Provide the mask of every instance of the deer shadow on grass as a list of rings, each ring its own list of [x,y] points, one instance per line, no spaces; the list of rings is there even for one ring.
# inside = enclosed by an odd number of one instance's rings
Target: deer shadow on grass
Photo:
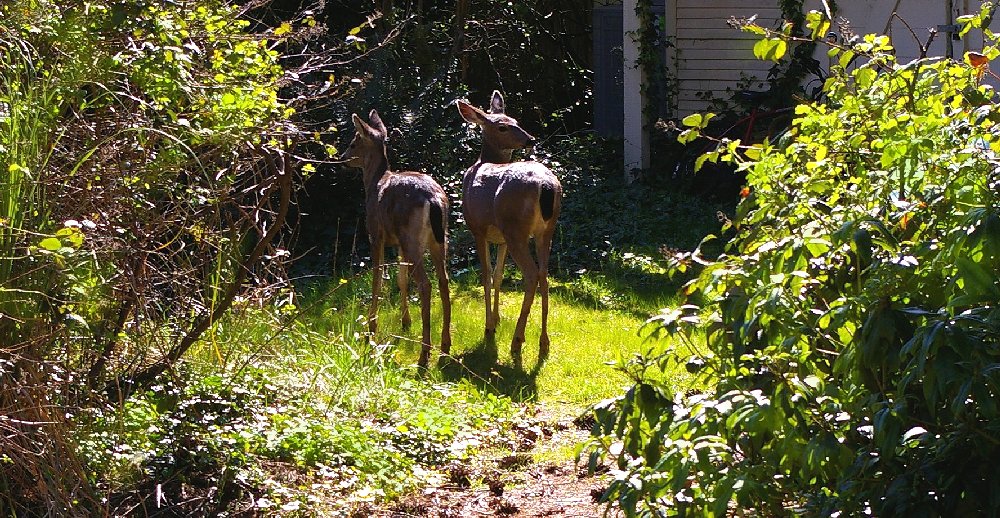
[[[533,363],[529,362],[530,369],[525,369],[524,359],[516,356],[508,363],[499,363],[498,347],[495,336],[487,336],[480,339],[474,347],[454,356],[442,356],[438,363],[442,379],[453,382],[465,379],[483,391],[506,396],[517,402],[536,401],[538,397],[537,378],[547,359],[546,355],[537,358]]]

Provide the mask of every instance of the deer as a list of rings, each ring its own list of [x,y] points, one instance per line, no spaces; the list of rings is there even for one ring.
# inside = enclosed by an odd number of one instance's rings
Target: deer
[[[437,277],[443,317],[441,337],[441,354],[448,355],[451,345],[450,325],[451,313],[448,273],[446,268],[448,199],[444,190],[434,179],[424,173],[412,171],[391,171],[387,155],[387,143],[388,131],[376,110],[371,110],[368,123],[355,113],[352,117],[356,133],[343,157],[347,165],[362,169],[365,194],[366,228],[370,240],[373,266],[372,281],[372,298],[368,315],[369,331],[374,338],[377,331],[377,313],[383,278],[385,246],[396,247],[400,257],[397,281],[400,292],[402,327],[408,330],[411,322],[408,305],[408,274],[410,270],[419,290],[422,325],[422,345],[418,366],[426,368],[432,346],[430,320],[431,293],[430,282],[424,263],[425,249],[429,254]]]
[[[493,91],[489,113],[461,100],[456,101],[459,112],[465,120],[481,127],[483,135],[481,152],[477,161],[463,174],[463,216],[473,238],[481,267],[480,277],[485,299],[485,337],[492,339],[499,321],[499,297],[506,257],[508,253],[522,273],[524,282],[524,296],[511,344],[512,357],[518,362],[525,339],[526,322],[537,290],[541,296],[541,328],[539,340],[539,358],[547,358],[550,342],[547,330],[549,303],[548,265],[552,241],[561,206],[562,186],[551,170],[537,161],[512,161],[512,151],[534,145],[536,139],[522,128],[515,119],[505,114],[505,103],[500,91]],[[491,264],[490,244],[498,245],[495,265]],[[530,253],[529,242],[534,237],[537,263]]]

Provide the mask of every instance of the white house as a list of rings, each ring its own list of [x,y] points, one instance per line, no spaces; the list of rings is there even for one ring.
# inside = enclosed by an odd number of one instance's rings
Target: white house
[[[757,38],[729,27],[727,22],[731,17],[744,18],[755,16],[759,25],[776,28],[782,24],[778,0],[664,0],[654,3],[654,14],[663,17],[664,37],[668,42],[665,59],[668,75],[676,78],[677,92],[669,111],[679,117],[708,109],[707,97],[727,98],[743,78],[753,77],[764,79],[772,63],[755,59],[752,50]],[[953,31],[958,16],[979,12],[982,0],[836,0],[836,19],[847,19],[854,34],[878,33],[892,36],[901,63],[918,57],[931,29],[939,31],[928,49],[928,54],[961,58],[965,51],[982,49],[982,40],[971,36],[959,40]],[[599,49],[601,35],[607,36],[609,14],[621,13],[621,78],[609,84],[621,87],[621,98],[600,91],[608,89],[607,77],[595,77],[595,116],[604,118],[594,127],[609,128],[609,118],[621,113],[620,126],[625,148],[624,163],[626,173],[649,165],[648,136],[643,123],[643,73],[636,64],[638,46],[633,36],[640,23],[635,13],[637,0],[597,0],[595,7],[595,72],[602,75],[602,63],[608,63],[608,56],[599,53],[615,52],[615,48]],[[806,0],[804,10],[823,10],[821,0]],[[819,48],[815,59],[826,65],[825,49]],[[613,112],[600,104],[621,103]]]

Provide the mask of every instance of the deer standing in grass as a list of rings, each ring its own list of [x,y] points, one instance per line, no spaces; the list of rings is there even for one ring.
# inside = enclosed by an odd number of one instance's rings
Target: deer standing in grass
[[[519,126],[516,120],[506,115],[503,97],[498,91],[493,91],[489,114],[463,101],[456,101],[459,111],[464,119],[480,126],[483,132],[483,143],[479,160],[466,171],[463,180],[463,210],[465,220],[473,236],[480,263],[486,310],[485,333],[488,338],[494,336],[499,320],[499,296],[505,260],[508,251],[523,275],[525,293],[511,345],[512,357],[519,360],[525,337],[525,327],[536,290],[541,292],[541,329],[539,341],[539,358],[547,357],[549,346],[547,327],[549,290],[547,272],[552,240],[561,206],[562,186],[549,167],[535,161],[512,161],[512,151],[533,145],[536,139]],[[495,266],[491,265],[490,244],[499,244]],[[534,236],[537,262],[530,253],[529,241]]]
[[[410,320],[408,305],[408,273],[410,269],[419,290],[422,324],[422,346],[419,362],[420,367],[427,367],[431,346],[430,315],[431,295],[430,283],[424,264],[424,250],[429,251],[437,276],[443,315],[441,342],[441,354],[448,354],[451,345],[450,326],[451,309],[446,264],[448,199],[442,187],[428,175],[410,171],[396,172],[390,170],[386,149],[387,130],[376,111],[372,110],[369,116],[370,124],[365,122],[356,114],[351,115],[357,132],[345,155],[348,165],[362,169],[366,200],[366,225],[371,244],[373,265],[372,300],[368,315],[369,329],[373,337],[377,330],[377,312],[383,276],[385,246],[397,247],[401,258],[397,282],[400,290],[402,321],[403,328],[409,328]]]

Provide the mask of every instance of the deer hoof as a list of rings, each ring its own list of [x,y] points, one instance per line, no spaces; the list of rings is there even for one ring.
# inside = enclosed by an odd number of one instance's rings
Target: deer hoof
[[[512,355],[516,354],[520,355],[524,341],[525,341],[523,337],[519,337],[515,336],[512,341],[511,345],[511,349]]]
[[[407,331],[410,329],[411,325],[411,320],[408,316],[404,316],[402,319],[402,329]]]
[[[421,352],[418,362],[418,367],[421,369],[426,369],[429,361],[429,348],[424,347]]]
[[[487,338],[491,338],[495,337],[496,332],[495,328],[490,328],[486,327],[484,332],[484,336]]]
[[[539,357],[543,358],[548,357],[550,343],[549,339],[547,335],[541,335],[539,342]]]
[[[451,343],[450,338],[445,339],[445,338],[442,339],[441,348],[441,354],[443,355],[447,355],[450,353]]]

